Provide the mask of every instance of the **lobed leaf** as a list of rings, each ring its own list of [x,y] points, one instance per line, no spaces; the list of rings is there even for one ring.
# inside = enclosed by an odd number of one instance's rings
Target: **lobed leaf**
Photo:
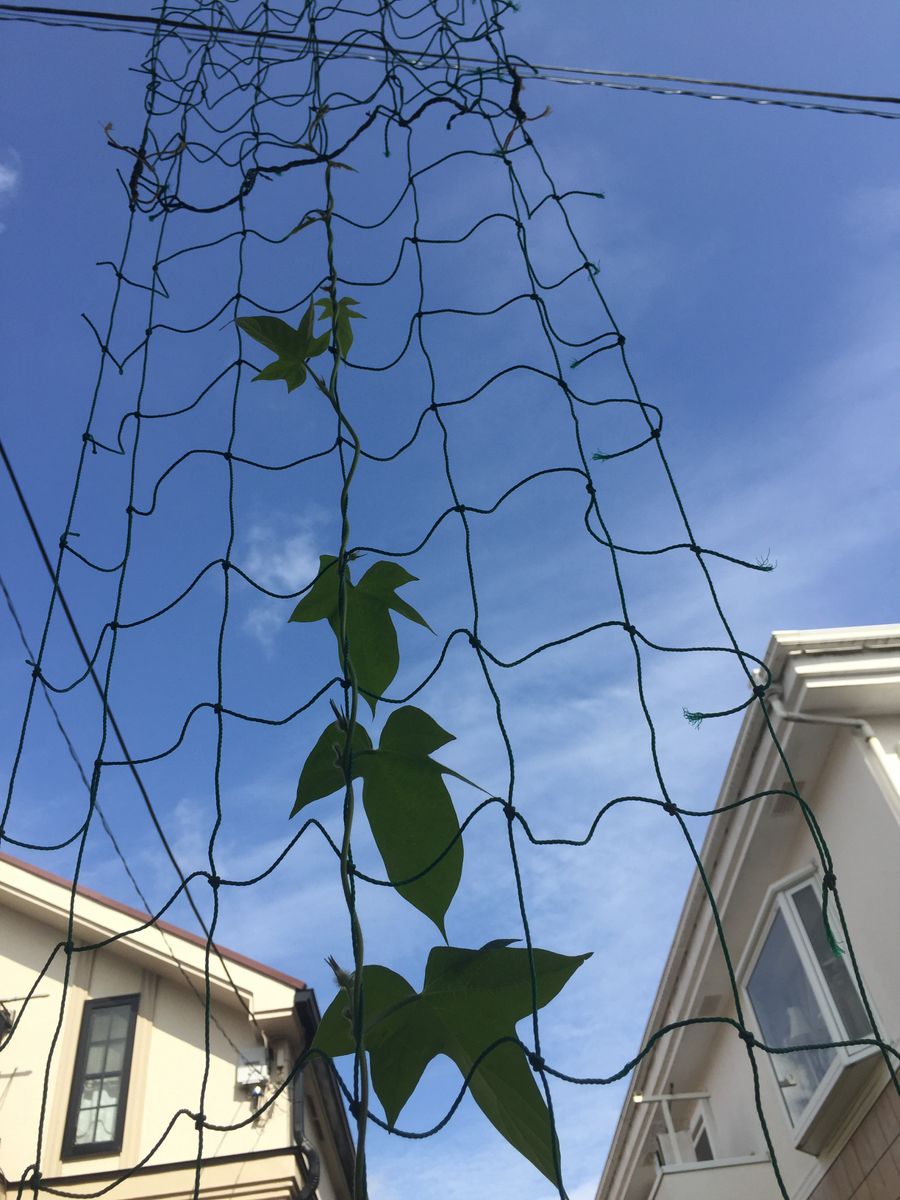
[[[478,950],[438,946],[430,952],[422,991],[417,994],[404,978],[384,967],[372,965],[363,968],[364,1021],[361,1042],[370,1055],[373,1087],[393,1126],[431,1059],[441,1054],[451,1057],[464,1077],[472,1070],[481,1055],[494,1046],[474,1071],[470,1084],[471,1095],[497,1130],[553,1183],[557,1182],[550,1117],[540,1091],[519,1045],[499,1039],[515,1038],[515,1023],[533,1013],[531,970],[528,951],[494,941]],[[589,955],[567,956],[537,949],[532,952],[537,986],[537,1008],[551,1001]],[[346,992],[340,992],[324,1016],[313,1045],[334,1057],[354,1052],[352,1021]]]
[[[352,662],[358,685],[374,715],[377,701],[393,680],[399,667],[399,650],[396,631],[391,615],[393,611],[425,627],[430,628],[418,612],[394,593],[396,588],[416,579],[403,568],[390,562],[376,562],[364,575],[358,585],[354,585],[348,569],[345,578],[346,625],[349,658]],[[327,619],[336,637],[340,639],[338,571],[330,569],[337,560],[331,556],[321,556],[320,573],[311,590],[298,604],[290,617],[291,621],[305,622]],[[339,643],[338,652],[342,661],[342,648]]]

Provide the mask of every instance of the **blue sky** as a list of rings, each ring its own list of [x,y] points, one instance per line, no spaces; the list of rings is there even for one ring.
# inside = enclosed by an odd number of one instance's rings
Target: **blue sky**
[[[716,564],[713,575],[741,645],[760,655],[773,628],[875,623],[896,618],[898,474],[896,464],[900,227],[897,123],[531,82],[522,97],[530,112],[552,105],[552,115],[530,127],[559,186],[603,190],[606,200],[573,201],[572,218],[620,325],[644,396],[665,412],[665,447],[701,543],[751,559],[770,553],[778,569],[767,576]],[[63,526],[96,367],[96,345],[81,312],[100,324],[110,304],[112,273],[95,263],[118,256],[127,214],[102,126],[131,143],[140,127],[142,38],[4,24],[0,47],[0,294],[5,441],[50,545]],[[548,1061],[567,1071],[609,1074],[635,1051],[689,875],[688,849],[657,810],[622,806],[586,851],[522,850],[535,943],[568,953],[595,952],[542,1021]],[[891,93],[900,17],[885,3],[859,14],[810,3],[735,5],[567,3],[564,22],[553,5],[528,0],[505,29],[511,50],[535,61]],[[517,803],[539,835],[579,835],[601,803],[617,793],[656,793],[622,633],[596,635],[501,678],[503,701],[517,755]],[[544,482],[473,525],[485,642],[507,659],[565,631],[617,616],[607,560],[583,534],[583,492],[561,479]],[[176,615],[122,637],[111,697],[135,754],[150,754],[174,742],[187,709],[211,696],[222,583],[207,578]],[[219,940],[307,978],[326,1002],[332,989],[323,957],[350,958],[334,862],[323,844],[306,838],[264,886],[225,900]],[[287,819],[299,765],[326,718],[322,708],[281,730],[229,726],[217,860],[224,874],[248,875],[270,862],[293,830]],[[336,543],[337,473],[327,463],[294,476],[240,477],[235,558],[272,591],[296,591]],[[725,707],[744,698],[742,678],[725,656],[648,656],[647,682],[669,788],[684,804],[712,802],[737,726],[729,719],[689,728],[681,708]],[[139,521],[124,610],[129,620],[158,608],[224,547],[222,462],[200,456],[161,487],[156,513]],[[498,1197],[549,1192],[467,1104],[445,1133],[422,1146],[376,1136],[372,1148],[373,1194],[385,1200],[461,1196],[488,1185]],[[491,407],[461,409],[449,416],[454,461],[467,503],[488,506],[524,471],[572,460],[565,427],[540,390],[524,381],[497,389]],[[237,588],[226,641],[226,692],[242,712],[286,713],[333,670],[333,648],[321,631],[284,625],[291,602],[267,602]],[[447,502],[433,429],[396,468],[360,471],[353,541],[400,548],[415,544]],[[723,638],[694,562],[674,554],[623,563],[634,623],[663,644],[720,644]],[[469,648],[457,645],[421,702],[458,737],[444,759],[494,792],[505,788],[503,753]],[[184,867],[203,866],[212,820],[213,721],[198,718],[181,753],[143,772]],[[493,813],[472,827],[462,884],[447,921],[451,940],[463,945],[520,933],[501,818]],[[70,827],[83,799],[64,748],[39,702],[27,742],[10,829],[25,840]],[[428,261],[428,304],[485,307],[520,289],[521,273],[509,235],[489,228],[452,253],[434,248]],[[671,497],[646,452],[597,466],[594,477],[618,540],[641,547],[680,539]],[[246,382],[240,396],[243,446],[267,462],[327,445],[330,424],[313,396]],[[593,1194],[623,1090],[556,1089],[569,1192],[579,1200]],[[496,319],[487,345],[451,322],[436,323],[432,343],[444,397],[532,350],[530,327],[513,315]],[[458,529],[449,522],[410,567],[423,580],[407,593],[440,635],[471,620]],[[120,552],[128,485],[120,459],[92,455],[75,525],[83,552],[112,565]],[[368,954],[418,981],[434,931],[398,899],[378,889],[362,897]],[[363,439],[376,453],[397,445],[421,407],[422,375],[411,372],[347,385]],[[173,879],[124,771],[106,771],[100,799],[147,893],[157,904],[170,894]],[[216,327],[192,342],[158,333],[148,407],[195,392],[230,355],[233,333]],[[4,575],[33,643],[39,637],[49,589],[8,486],[2,482]],[[495,177],[475,170],[423,181],[423,211],[430,236],[459,235],[498,193]],[[222,391],[173,431],[148,434],[137,487],[142,508],[160,471],[186,446],[222,446],[227,417]],[[233,262],[223,254],[168,273],[173,300],[160,319],[178,325],[211,316],[233,285]],[[365,361],[385,362],[412,292],[404,275],[387,295],[362,290],[358,348]],[[290,304],[311,268],[301,234],[283,255],[253,259],[246,290],[268,306]],[[0,612],[2,754],[11,763],[29,677],[12,622]],[[340,187],[348,211],[371,216],[402,164],[370,154]],[[110,614],[111,588],[69,562],[63,583],[90,643]],[[344,231],[337,247],[349,277],[378,278],[400,233],[370,240]],[[436,1063],[402,1119],[420,1129],[442,1114],[457,1085],[453,1072]],[[135,897],[98,829],[86,854],[85,880],[127,902]],[[85,763],[97,754],[97,709],[82,688],[59,701]],[[422,678],[441,642],[409,626],[397,690]],[[533,249],[543,274],[559,276],[568,252],[557,228],[536,223]],[[260,218],[283,233],[310,196],[275,190],[260,199]],[[50,680],[64,684],[80,671],[68,634],[54,624],[47,659]],[[624,413],[589,421],[590,449],[626,445],[636,426]],[[135,395],[130,375],[104,391],[98,421],[110,436]],[[572,381],[597,394],[624,394],[622,376],[607,355]],[[597,332],[599,316],[574,293],[558,303],[566,329]],[[118,335],[121,347],[140,340],[140,306],[129,307]],[[67,874],[70,853],[40,860]]]

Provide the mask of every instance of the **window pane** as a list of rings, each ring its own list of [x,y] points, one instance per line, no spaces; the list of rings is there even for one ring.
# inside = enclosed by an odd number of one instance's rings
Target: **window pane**
[[[79,1112],[77,1122],[75,1137],[76,1145],[91,1144],[95,1139],[94,1134],[96,1119],[96,1109],[90,1109]]]
[[[85,1070],[87,1075],[95,1075],[103,1072],[106,1052],[103,1044],[90,1046],[87,1055]]]
[[[694,1140],[694,1144],[696,1160],[700,1162],[713,1160],[713,1156],[710,1144],[706,1130],[701,1123],[699,1133]]]
[[[812,885],[808,885],[793,894],[794,903],[839,1015],[848,1039],[868,1037],[872,1032],[859,996],[856,990],[844,959],[835,955],[828,942],[825,932],[820,899]]]
[[[105,1042],[109,1035],[112,1011],[110,1008],[103,1008],[92,1012],[90,1040],[93,1044]]]
[[[94,1140],[98,1143],[113,1141],[115,1134],[117,1108],[100,1108],[98,1111],[97,1130]]]
[[[103,1069],[106,1074],[121,1072],[123,1067],[125,1046],[125,1042],[113,1042],[108,1045],[106,1049],[106,1056],[105,1065]]]
[[[782,915],[778,911],[749,981],[748,990],[764,1041],[774,1047],[829,1041],[833,1039]],[[771,1060],[792,1121],[796,1123],[835,1056],[834,1048],[772,1055]]]
[[[110,1040],[115,1039],[124,1040],[127,1036],[130,1014],[130,1009],[124,1006],[108,1009],[110,1016],[110,1024],[109,1031],[107,1035]]]

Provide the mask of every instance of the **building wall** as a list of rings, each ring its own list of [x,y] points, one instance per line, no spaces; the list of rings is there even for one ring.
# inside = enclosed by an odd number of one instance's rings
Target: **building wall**
[[[205,1062],[203,1005],[169,960],[169,971],[157,971],[124,940],[102,949],[74,955],[61,1028],[51,1065],[41,1152],[41,1173],[48,1178],[121,1170],[139,1161],[155,1145],[178,1108],[198,1111]],[[140,994],[121,1154],[62,1159],[62,1143],[83,1008],[87,999]],[[65,955],[57,953],[0,1059],[0,1172],[13,1182],[35,1161],[46,1060],[60,1012]],[[235,997],[226,1003],[221,989],[216,993],[212,1011],[221,1028],[211,1025],[211,1056],[205,1108],[208,1121],[225,1125],[253,1117],[252,1098],[236,1084],[237,1050],[260,1059],[262,1041]],[[14,908],[0,906],[0,975],[2,994],[15,1014],[23,1006],[13,998],[25,996],[61,936],[58,929]],[[204,1131],[203,1158],[287,1151],[283,1161],[273,1158],[270,1170],[295,1174],[289,1090],[285,1090],[265,1113],[241,1129],[225,1133]],[[191,1162],[198,1153],[198,1133],[189,1115],[178,1119],[151,1163]],[[333,1200],[337,1192],[328,1172],[329,1148],[320,1128],[308,1120],[308,1137],[321,1153],[324,1168],[319,1200]],[[284,1007],[289,1015],[294,989],[272,983],[265,998],[267,1008]],[[289,1065],[299,1051],[299,1037],[285,1044],[284,1062]],[[226,1173],[231,1186],[247,1172],[239,1163]],[[306,1109],[311,1112],[316,1096],[309,1095]],[[155,1191],[148,1177],[148,1195]]]
[[[812,1193],[809,1200],[900,1200],[900,1097],[891,1082],[884,1090],[830,1167],[827,1173]]]

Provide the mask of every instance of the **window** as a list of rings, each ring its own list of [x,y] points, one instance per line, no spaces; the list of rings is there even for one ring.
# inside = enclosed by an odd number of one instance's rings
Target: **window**
[[[117,1153],[121,1148],[135,1025],[139,996],[127,996],[88,1001],[84,1007],[63,1144],[63,1157],[85,1154]]]
[[[829,946],[823,926],[820,895],[813,880],[808,878],[776,894],[746,979],[746,989],[764,1042],[776,1048],[870,1037],[871,1029],[844,958],[836,957]],[[845,1068],[870,1051],[869,1047],[829,1047],[815,1050],[800,1050],[769,1056],[791,1124],[798,1130],[806,1126]]]
[[[694,1151],[695,1161],[700,1162],[706,1162],[713,1161],[714,1156],[703,1113],[699,1111],[691,1125],[691,1139]]]

